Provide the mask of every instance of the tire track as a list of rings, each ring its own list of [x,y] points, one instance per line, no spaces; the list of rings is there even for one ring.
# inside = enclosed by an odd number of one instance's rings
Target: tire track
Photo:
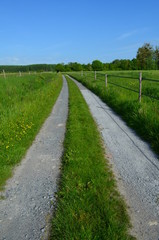
[[[3,194],[5,200],[0,200],[0,240],[18,240],[23,239],[38,240],[47,236],[49,224],[50,216],[52,212],[53,202],[55,199],[55,193],[57,190],[57,183],[60,171],[60,160],[63,150],[63,143],[65,131],[65,127],[68,111],[68,87],[65,78],[63,78],[63,88],[53,108],[53,111],[45,122],[29,150],[19,166],[15,170],[14,176],[8,181],[5,192]]]

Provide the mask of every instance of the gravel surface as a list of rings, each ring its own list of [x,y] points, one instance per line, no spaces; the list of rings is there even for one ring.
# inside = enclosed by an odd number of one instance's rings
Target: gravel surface
[[[64,80],[63,88],[58,99],[55,104],[52,112],[44,124],[29,150],[19,166],[15,168],[14,176],[8,181],[5,192],[2,193],[5,199],[0,201],[0,240],[38,240],[47,238],[50,215],[52,211],[53,204],[52,204],[55,199],[55,193],[57,190],[57,183],[60,171],[60,160],[63,149],[63,143],[65,131],[65,126],[68,110],[68,90],[65,78]]]
[[[115,113],[94,94],[79,83],[75,81],[84,97],[90,109],[90,110],[98,125],[107,150],[107,155],[109,160],[113,167],[114,172],[117,179],[119,190],[124,197],[129,207],[128,209],[133,227],[131,233],[140,240],[159,240],[159,161],[156,156],[145,142],[140,139]]]

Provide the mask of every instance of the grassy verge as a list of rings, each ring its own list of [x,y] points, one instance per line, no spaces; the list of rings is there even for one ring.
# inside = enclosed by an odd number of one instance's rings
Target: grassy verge
[[[111,107],[124,119],[127,124],[131,127],[144,139],[149,142],[152,148],[159,154],[159,101],[150,98],[145,96],[142,97],[142,101],[143,102],[139,103],[138,98],[138,93],[133,92],[123,89],[111,84],[112,83],[116,84],[136,90],[138,92],[139,85],[138,80],[121,78],[108,77],[108,86],[106,90],[105,83],[105,77],[97,74],[97,78],[98,79],[94,80],[94,74],[90,73],[83,77],[76,73],[71,73],[71,76],[74,77],[82,83],[96,94]],[[154,97],[159,98],[159,83],[153,82],[143,81],[142,88],[143,93]],[[149,78],[155,78],[159,79],[159,71],[144,71],[142,76]],[[119,76],[123,75],[135,77],[138,76],[138,73],[134,71],[135,72],[124,72],[126,73],[118,72],[112,72],[109,74],[119,75]]]
[[[24,155],[26,151],[31,144],[42,124],[50,112],[60,92],[62,85],[62,77],[55,74],[43,74],[41,75],[33,75],[21,77],[11,76],[5,79],[1,77],[0,80],[0,123],[1,121],[0,130],[0,190],[2,190],[5,183],[7,179],[11,176],[13,167],[19,162]]]
[[[100,239],[115,240],[120,239],[124,240],[129,239],[134,239],[127,233],[129,226],[129,221],[124,203],[116,189],[116,184],[112,173],[108,164],[105,159],[101,141],[96,125],[82,96],[78,88],[72,81],[68,80],[69,88],[69,114],[66,135],[64,145],[65,149],[63,158],[61,183],[57,198],[57,207],[52,224],[52,230],[50,239],[63,239],[67,240],[75,239],[79,240],[84,239],[88,240],[93,239]]]

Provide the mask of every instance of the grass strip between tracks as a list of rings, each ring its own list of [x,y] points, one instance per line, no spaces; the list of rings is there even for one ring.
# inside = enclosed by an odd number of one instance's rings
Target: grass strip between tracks
[[[105,157],[101,139],[95,123],[89,111],[88,107],[75,83],[68,79],[69,91],[69,115],[67,123],[67,128],[64,146],[65,147],[62,164],[62,173],[60,187],[57,196],[57,205],[52,224],[51,239],[69,239],[67,240],[76,239],[108,239],[114,240],[120,239],[124,240],[129,239],[134,239],[128,234],[129,224],[129,219],[126,211],[126,207],[121,197],[117,191],[115,180],[109,165]]]

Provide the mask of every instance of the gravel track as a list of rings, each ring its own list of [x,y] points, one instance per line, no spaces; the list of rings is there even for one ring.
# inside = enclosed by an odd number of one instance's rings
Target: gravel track
[[[52,112],[44,124],[29,150],[19,166],[15,169],[13,177],[7,182],[6,189],[2,194],[5,199],[0,201],[0,239],[3,240],[26,240],[24,239],[37,240],[47,238],[50,216],[53,205],[52,203],[55,199],[55,193],[57,190],[57,183],[60,171],[60,160],[63,150],[63,143],[65,131],[65,127],[68,111],[68,90],[65,78],[63,78],[63,88],[55,104]]]
[[[85,99],[96,122],[99,128],[107,150],[107,156],[113,168],[117,181],[119,190],[124,197],[129,207],[128,209],[133,227],[131,233],[139,240],[159,240],[159,161],[156,156],[151,150],[147,144],[143,141],[124,123],[120,117],[116,115],[113,111],[94,94],[72,78],[76,83]]]

